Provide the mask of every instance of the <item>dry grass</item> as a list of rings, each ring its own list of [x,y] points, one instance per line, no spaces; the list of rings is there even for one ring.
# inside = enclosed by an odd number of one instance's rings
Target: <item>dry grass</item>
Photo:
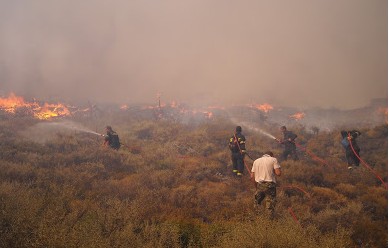
[[[115,151],[104,148],[96,137],[85,135],[59,134],[44,143],[35,143],[18,134],[33,124],[35,120],[16,121],[20,126],[12,125],[12,121],[8,120],[0,123],[0,228],[0,247],[329,247],[385,247],[387,243],[387,190],[363,167],[351,173],[343,166],[328,167],[315,162],[311,158],[302,156],[300,161],[286,161],[283,165],[283,175],[279,181],[279,186],[294,185],[307,191],[309,196],[294,188],[279,189],[275,220],[271,221],[256,213],[253,208],[254,189],[246,173],[242,179],[235,178],[230,174],[231,168],[227,143],[230,125],[214,122],[192,126],[175,123],[146,121],[132,122],[127,125],[118,122],[122,142],[131,145]],[[378,144],[387,144],[387,126],[366,130],[371,139],[363,147],[362,156],[372,151],[381,156],[369,156],[367,161],[375,165],[375,169],[387,177],[387,146]],[[337,132],[318,137],[306,134],[299,128],[299,134],[312,151],[320,151],[339,165],[343,162],[338,150],[328,147],[335,144]],[[267,147],[269,141],[253,134],[248,140],[247,147],[258,155],[262,154],[258,147]],[[281,154],[281,147],[273,146],[276,154]],[[295,221],[288,209],[292,209],[299,223]]]

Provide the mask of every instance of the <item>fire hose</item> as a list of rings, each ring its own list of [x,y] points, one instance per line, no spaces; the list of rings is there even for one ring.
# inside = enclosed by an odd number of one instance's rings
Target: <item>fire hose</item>
[[[324,160],[320,158],[313,153],[308,150],[304,147],[293,141],[288,141],[292,143],[293,143],[300,149],[304,151],[313,159],[325,165],[330,166],[330,164],[329,164]],[[279,143],[281,143],[280,139],[275,138],[275,140]]]
[[[360,157],[355,150],[352,144],[351,139],[352,139],[349,132],[348,134],[348,138],[349,144],[355,156],[361,161],[363,165],[375,175],[377,179],[379,179],[382,183],[386,190],[387,188],[388,190],[387,185],[383,180],[378,173],[377,173],[362,159]]]
[[[132,148],[127,145],[121,142],[119,142],[121,147],[122,146],[123,146],[129,149]],[[106,137],[108,137],[108,135],[104,134],[98,134],[101,136],[105,138]]]
[[[234,134],[234,139],[235,139],[234,141],[236,142],[239,149],[240,153],[243,157],[242,159],[245,166],[249,174],[251,175],[251,172],[248,167],[244,159],[244,154],[240,146],[238,140],[236,136],[236,134]],[[248,155],[246,152],[245,154]],[[249,155],[248,157],[250,157]]]
[[[288,210],[289,213],[292,217],[295,222],[301,227],[303,227],[302,226],[298,219],[296,215],[293,211],[291,207],[289,207]],[[281,189],[286,188],[295,188],[299,190],[304,193],[310,197],[309,193],[308,193],[300,188],[296,186],[291,185],[287,186],[281,187]],[[243,155],[243,153],[240,146],[236,136],[234,133],[234,138],[236,143],[237,143],[240,153]],[[248,168],[248,167],[246,163],[243,158],[243,161],[247,170],[251,178],[251,172]],[[248,157],[254,161],[254,159],[250,157],[247,153],[245,153]]]

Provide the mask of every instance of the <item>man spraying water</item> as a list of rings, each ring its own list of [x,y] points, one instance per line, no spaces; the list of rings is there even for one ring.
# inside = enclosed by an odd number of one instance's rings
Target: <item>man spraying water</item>
[[[104,143],[105,146],[108,146],[112,148],[113,149],[117,150],[119,149],[121,144],[120,143],[118,134],[113,130],[111,126],[106,126],[106,133]]]
[[[287,130],[286,126],[282,126],[280,129],[283,135],[283,138],[277,141],[280,141],[278,142],[284,145],[284,150],[281,156],[281,161],[283,161],[287,160],[288,156],[291,155],[292,159],[296,161],[298,158],[296,150],[295,138],[296,139],[297,137],[298,136],[291,131]]]

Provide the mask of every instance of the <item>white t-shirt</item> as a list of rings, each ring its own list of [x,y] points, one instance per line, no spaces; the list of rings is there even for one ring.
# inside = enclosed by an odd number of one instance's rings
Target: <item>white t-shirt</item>
[[[251,172],[254,172],[255,180],[256,182],[260,182],[264,181],[268,182],[272,182],[276,183],[275,175],[274,170],[280,168],[281,168],[276,158],[272,157],[269,155],[265,154],[260,158],[256,159],[253,164],[253,166]]]

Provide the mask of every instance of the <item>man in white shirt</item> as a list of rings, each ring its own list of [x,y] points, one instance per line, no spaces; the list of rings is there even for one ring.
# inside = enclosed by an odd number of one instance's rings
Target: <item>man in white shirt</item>
[[[267,210],[267,213],[270,218],[273,218],[274,214],[274,210],[276,201],[276,176],[281,176],[281,168],[277,160],[271,151],[267,151],[262,157],[255,160],[251,172],[251,179],[254,181],[256,189],[255,200],[255,204],[260,205],[262,201],[266,198],[265,202],[265,206]]]

